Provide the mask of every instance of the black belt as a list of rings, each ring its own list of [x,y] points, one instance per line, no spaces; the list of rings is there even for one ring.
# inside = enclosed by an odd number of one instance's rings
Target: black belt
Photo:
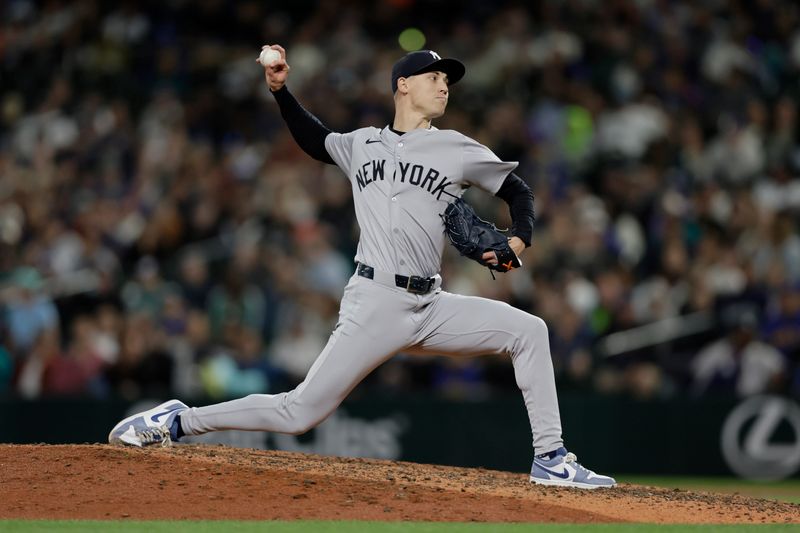
[[[394,282],[396,286],[404,289],[409,292],[417,294],[425,294],[434,289],[436,278],[426,278],[418,276],[406,276],[394,274]],[[357,265],[357,274],[368,279],[375,279],[375,269],[372,267],[359,262]]]

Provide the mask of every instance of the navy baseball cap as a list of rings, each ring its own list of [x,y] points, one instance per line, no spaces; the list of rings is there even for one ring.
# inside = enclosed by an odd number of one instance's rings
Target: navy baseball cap
[[[421,50],[409,53],[396,62],[393,66],[392,71],[392,88],[393,94],[397,89],[397,82],[398,78],[411,76],[427,72],[438,71],[444,72],[448,77],[448,81],[450,85],[454,84],[464,76],[465,72],[465,67],[460,61],[450,58],[441,58],[436,52],[429,50]]]

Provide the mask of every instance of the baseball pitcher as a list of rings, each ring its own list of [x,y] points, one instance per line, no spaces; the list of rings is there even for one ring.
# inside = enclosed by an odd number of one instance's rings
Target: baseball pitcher
[[[443,250],[448,238],[463,253],[500,272],[520,266],[519,256],[531,242],[534,221],[533,196],[527,184],[514,173],[517,163],[501,161],[491,150],[459,132],[434,128],[432,121],[445,113],[450,88],[466,74],[463,63],[426,50],[409,53],[393,64],[391,84],[396,112],[392,123],[381,128],[367,127],[346,133],[332,132],[302,106],[285,86],[290,69],[283,47],[271,45],[281,56],[264,66],[266,81],[296,142],[310,157],[339,167],[351,183],[356,216],[361,232],[357,250],[355,270],[344,291],[338,322],[304,381],[293,391],[273,395],[257,394],[218,404],[192,409],[176,399],[123,420],[110,431],[109,443],[139,446],[167,445],[183,436],[230,429],[302,434],[325,420],[364,377],[398,352],[466,357],[483,354],[507,354],[512,360],[517,385],[522,393],[530,421],[534,453],[530,482],[590,489],[615,486],[615,479],[586,470],[564,447],[547,328],[543,320],[499,301],[443,292],[439,272]],[[513,223],[509,238],[493,239],[489,245],[482,238],[490,232],[459,198],[472,185],[507,201]]]

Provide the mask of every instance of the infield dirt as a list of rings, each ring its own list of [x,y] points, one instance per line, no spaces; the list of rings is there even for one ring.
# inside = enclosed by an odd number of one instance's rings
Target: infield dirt
[[[729,495],[622,484],[614,490],[588,491],[531,486],[525,474],[376,460],[328,457],[282,452],[195,445],[166,448],[135,449],[99,445],[0,445],[0,519],[195,519],[284,520],[303,519],[583,523],[622,522],[668,523],[800,523],[800,505]]]

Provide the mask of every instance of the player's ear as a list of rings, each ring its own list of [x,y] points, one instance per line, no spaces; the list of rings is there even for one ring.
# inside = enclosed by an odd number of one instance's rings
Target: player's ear
[[[408,82],[407,78],[403,77],[401,77],[397,79],[397,91],[398,93],[407,94],[408,92]]]

